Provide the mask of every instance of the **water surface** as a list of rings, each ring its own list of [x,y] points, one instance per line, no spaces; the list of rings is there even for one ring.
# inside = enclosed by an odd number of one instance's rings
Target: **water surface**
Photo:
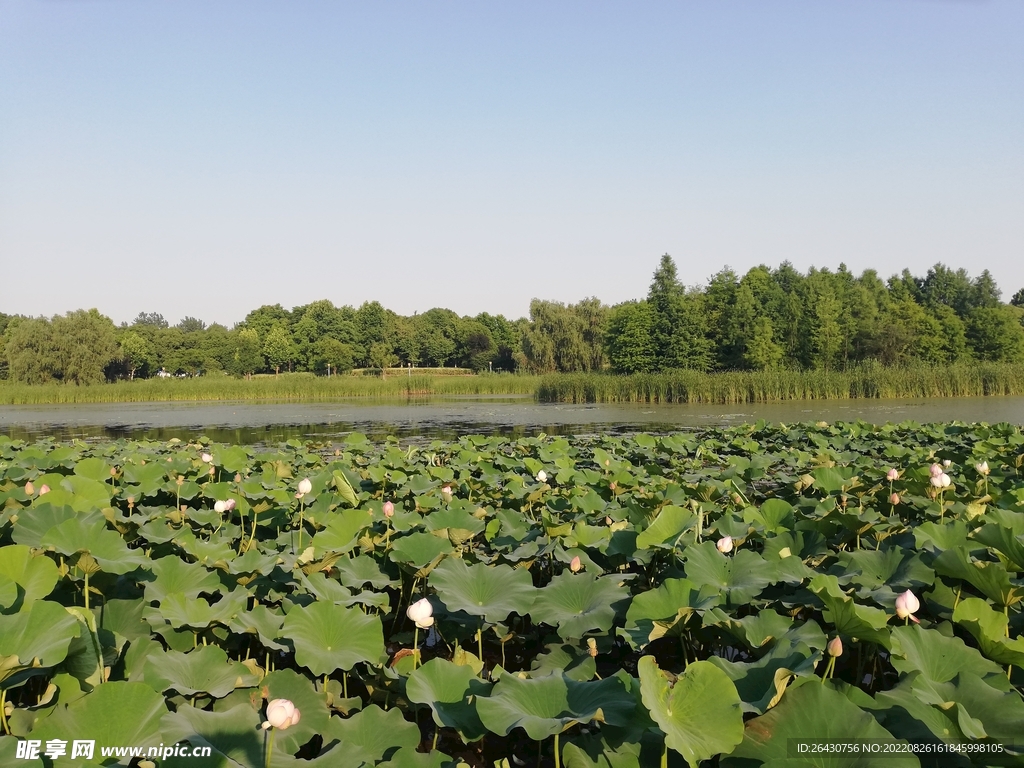
[[[174,437],[185,439],[202,434],[216,441],[246,444],[275,442],[295,438],[330,441],[358,431],[378,440],[390,435],[402,438],[447,438],[476,433],[512,436],[547,434],[626,434],[638,432],[662,433],[683,429],[750,423],[762,419],[772,422],[863,420],[874,423],[910,420],[921,422],[960,420],[1024,424],[1024,396],[941,399],[847,400],[798,401],[758,405],[546,404],[534,402],[531,396],[513,397],[450,396],[398,401],[349,400],[330,403],[283,403],[259,402],[82,404],[34,406],[0,406],[0,434],[29,440],[48,435],[57,439],[127,437],[167,440]]]

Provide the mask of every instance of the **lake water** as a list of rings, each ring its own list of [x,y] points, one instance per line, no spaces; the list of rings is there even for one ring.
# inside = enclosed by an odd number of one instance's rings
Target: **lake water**
[[[775,404],[725,406],[626,404],[540,404],[528,396],[519,398],[499,397],[450,397],[394,402],[355,400],[327,403],[257,403],[253,402],[100,404],[33,406],[0,406],[0,434],[23,439],[52,436],[58,439],[116,437],[148,438],[164,441],[174,437],[185,439],[202,434],[216,441],[247,444],[276,442],[294,438],[330,441],[358,431],[378,440],[392,434],[401,438],[448,438],[475,433],[520,436],[542,434],[626,434],[638,432],[660,433],[701,427],[734,425],[765,419],[772,422],[863,420],[875,423],[910,420],[924,422],[949,420],[1024,423],[1024,397],[930,399],[801,401]]]

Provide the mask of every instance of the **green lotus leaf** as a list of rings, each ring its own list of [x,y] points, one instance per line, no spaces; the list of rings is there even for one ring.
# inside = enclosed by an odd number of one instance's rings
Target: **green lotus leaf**
[[[350,558],[342,558],[335,563],[334,568],[338,571],[339,579],[344,586],[355,589],[360,589],[367,585],[376,590],[382,590],[388,587],[397,586],[399,581],[388,576],[373,557],[361,555]]]
[[[579,638],[589,631],[606,631],[613,625],[616,613],[615,606],[628,599],[629,593],[621,584],[617,576],[597,577],[588,572],[574,574],[567,570],[558,575],[546,586],[539,591],[530,614],[533,620],[556,626],[561,638]]]
[[[472,615],[483,616],[486,621],[493,623],[504,621],[513,612],[523,616],[528,614],[535,601],[537,591],[534,587],[530,572],[525,569],[514,569],[506,565],[489,566],[484,564],[467,565],[462,559],[447,559],[435,568],[429,580],[449,611],[464,611]]]
[[[286,617],[281,630],[282,636],[289,639],[295,647],[296,661],[316,675],[332,674],[338,670],[349,670],[360,662],[380,663],[384,654],[383,629],[380,616],[364,614],[360,609],[339,607],[325,602],[315,602],[307,607],[293,609]]]
[[[239,662],[229,661],[226,652],[218,646],[201,646],[187,653],[171,651],[161,654],[153,654],[147,659],[144,670],[144,681],[157,691],[162,692],[172,689],[183,695],[190,696],[199,693],[205,693],[220,699],[236,688],[254,686],[259,682],[258,678]]]
[[[277,641],[281,634],[281,629],[284,618],[283,614],[273,611],[262,605],[256,605],[250,610],[239,613],[233,619],[230,626],[232,632],[241,634],[250,633],[257,634],[261,643],[269,649],[280,651],[288,650],[288,646]]]
[[[0,736],[0,764],[12,766],[17,766],[20,768],[44,768],[42,757],[30,758],[18,755],[18,745],[19,739],[14,736]]]
[[[934,568],[937,573],[967,581],[989,598],[1000,605],[1013,605],[1024,600],[1024,586],[1011,583],[1007,570],[1001,563],[989,561],[972,561],[965,548],[960,547],[942,552],[934,561]]]
[[[603,739],[585,738],[565,744],[562,750],[562,765],[566,768],[641,768],[642,765],[653,764],[651,760],[641,762],[641,744],[628,742],[613,746]]]
[[[378,764],[377,768],[457,768],[455,762],[447,755],[436,750],[426,753],[421,753],[412,748],[402,747],[394,753],[390,760]]]
[[[0,615],[0,656],[16,657],[22,665],[31,665],[36,658],[40,667],[50,667],[61,663],[66,657],[72,639],[78,636],[80,629],[79,620],[60,604],[47,601],[38,601],[16,614]]]
[[[759,508],[748,507],[743,513],[743,518],[745,522],[761,527],[765,532],[777,534],[792,531],[795,525],[795,518],[793,512],[793,505],[781,499],[773,498],[764,501]]]
[[[931,586],[934,582],[935,572],[922,562],[920,553],[894,548],[887,548],[878,550],[860,550],[838,553],[838,565],[834,571],[841,585],[852,583],[862,586],[867,590],[879,590],[886,587],[897,593],[910,589],[918,591]]]
[[[75,463],[73,471],[75,475],[97,481],[103,483],[109,483],[111,478],[110,473],[111,466],[106,460],[100,457],[91,457],[82,459]]]
[[[960,624],[972,634],[978,642],[981,652],[990,659],[1000,664],[1019,666],[1024,666],[1024,637],[1019,637],[1011,640],[1007,637],[1008,619],[1003,613],[996,611],[983,600],[979,598],[966,598],[959,603],[953,613],[954,622]]]
[[[53,549],[65,555],[73,555],[80,552],[86,552],[95,559],[103,571],[115,574],[124,574],[150,562],[141,553],[129,549],[119,534],[107,529],[103,517],[97,518],[74,517],[49,530],[42,538],[41,546]]]
[[[676,677],[660,670],[654,658],[650,656],[640,658],[638,667],[642,699],[652,718],[665,734],[667,746],[681,754],[693,768],[701,761],[720,754],[728,754],[743,738],[743,721],[740,697],[732,680],[719,668],[707,661],[698,661],[688,665],[682,675]]]
[[[211,756],[202,759],[203,768],[257,768],[264,765],[264,732],[259,729],[260,715],[249,703],[242,703],[226,711],[210,712],[183,704],[178,706],[175,712],[164,715],[159,724],[162,741],[166,744],[188,741],[193,747],[211,747]],[[194,758],[172,758],[161,761],[161,768],[165,766],[184,767],[197,762]]]
[[[816,666],[822,656],[821,651],[812,651],[809,646],[792,637],[783,637],[773,643],[769,651],[759,659],[749,662],[733,662],[713,655],[709,661],[724,671],[734,683],[743,705],[743,711],[762,714],[777,703],[782,696],[792,678],[799,676],[814,676]]]
[[[406,686],[406,694],[410,701],[430,706],[436,726],[454,728],[467,743],[482,738],[487,732],[480,719],[474,703],[474,697],[486,696],[492,686],[477,678],[470,666],[458,666],[444,659],[435,658],[422,665],[409,676]]]
[[[835,576],[822,574],[811,579],[809,590],[819,597],[825,605],[824,619],[835,627],[837,633],[845,637],[852,637],[877,643],[888,649],[891,641],[888,625],[889,616],[881,609],[857,604],[842,591]]]
[[[810,473],[814,479],[814,487],[828,494],[837,492],[851,486],[854,470],[848,467],[822,467],[814,470]]]
[[[453,501],[449,507],[431,512],[425,519],[426,528],[430,531],[436,531],[444,529],[462,530],[468,531],[470,535],[474,535],[484,530],[485,522],[473,516],[464,508]]]
[[[1024,745],[1020,745],[1021,727],[1024,722],[1024,699],[1014,690],[999,690],[974,673],[962,672],[952,684],[946,683],[948,693],[945,698],[955,702],[958,708],[957,722],[963,733],[973,739],[991,739],[998,742],[1012,742],[1019,761],[1024,754]]]
[[[990,522],[974,533],[974,538],[992,548],[1002,553],[1013,566],[1015,571],[1019,572],[1024,571],[1024,534],[1018,534],[1011,528],[1001,525],[994,524]]]
[[[15,587],[12,600],[2,602],[2,614],[19,610],[49,595],[60,577],[56,565],[50,558],[43,555],[33,555],[29,546],[15,545],[0,548],[0,578],[8,579]]]
[[[693,527],[696,523],[696,516],[692,511],[673,505],[663,507],[653,522],[642,532],[636,537],[636,548],[641,549],[647,549],[652,547],[665,546],[672,548],[677,542],[681,534]]]
[[[76,517],[75,511],[69,506],[55,506],[48,503],[40,503],[32,509],[31,514],[20,514],[17,523],[13,526],[12,537],[17,544],[24,545],[34,548],[39,548],[43,538],[48,532],[66,521]],[[102,515],[96,513],[91,515],[86,515],[85,519],[103,520]]]
[[[244,611],[248,600],[246,593],[241,588],[225,596],[218,602],[211,604],[203,597],[191,599],[181,592],[176,592],[168,594],[157,609],[148,608],[143,610],[145,617],[155,626],[165,621],[176,629],[203,630],[215,624],[229,626],[237,615]]]
[[[348,504],[352,507],[356,507],[358,503],[358,499],[352,483],[343,470],[335,470],[332,474],[332,481],[339,496]]]
[[[763,715],[747,722],[743,730],[742,743],[720,762],[723,768],[736,768],[749,765],[810,765],[834,768],[865,768],[879,764],[872,757],[831,755],[819,757],[795,758],[789,750],[790,739],[834,739],[839,740],[874,739],[892,742],[897,740],[870,715],[841,693],[815,680],[791,684],[779,704]],[[885,765],[897,768],[917,768],[919,761],[914,755],[891,754],[886,756]]]
[[[625,630],[634,647],[641,647],[667,634],[678,633],[691,617],[712,609],[721,601],[716,589],[710,585],[698,585],[686,579],[669,578],[658,588],[635,596],[627,609]]]
[[[563,643],[553,643],[545,646],[545,651],[537,655],[532,662],[530,670],[530,676],[535,678],[551,674],[564,674],[572,680],[583,682],[592,680],[596,672],[596,661],[588,652],[575,646]]]
[[[350,550],[355,546],[361,531],[372,523],[372,518],[365,510],[357,509],[347,509],[340,512],[327,515],[324,521],[325,527],[314,535],[312,544],[317,552],[331,552],[344,553]]]
[[[794,622],[792,618],[778,614],[775,610],[766,609],[759,611],[757,615],[752,615],[737,619],[720,609],[713,609],[705,615],[704,626],[719,625],[753,649],[760,648],[773,639],[779,638],[789,632]]]
[[[54,711],[32,734],[32,738],[41,740],[82,738],[95,739],[97,745],[130,745],[144,747],[155,746],[160,743],[160,720],[167,712],[164,698],[146,684],[118,681],[97,686],[94,690],[65,707],[59,704]]]
[[[687,546],[684,553],[686,575],[693,583],[711,586],[724,597],[726,604],[747,604],[777,577],[775,566],[750,549],[740,549],[730,557],[719,552],[714,542],[706,541],[701,544]]]
[[[278,733],[275,742],[275,752],[279,749],[284,753],[293,754],[318,733],[322,733],[327,728],[330,717],[326,692],[316,690],[313,683],[307,678],[292,670],[285,669],[275,671],[266,676],[260,684],[261,689],[267,689],[267,702],[280,698],[291,700],[301,713],[301,718],[298,724]]]
[[[442,555],[452,553],[454,549],[448,538],[436,536],[431,533],[419,532],[403,536],[394,541],[390,557],[394,562],[406,564],[421,568],[429,564]]]
[[[958,637],[947,637],[934,629],[925,629],[918,625],[896,627],[892,631],[892,649],[891,662],[896,670],[904,674],[909,674],[916,671],[932,682],[947,682],[963,671],[984,676],[991,674],[1001,675],[1003,671],[998,665],[983,657],[976,649],[969,647]],[[972,612],[970,606],[966,614]]]
[[[593,682],[578,682],[561,675],[553,675],[532,679],[505,672],[494,686],[489,697],[477,698],[476,705],[481,721],[488,730],[505,736],[517,727],[522,727],[531,739],[541,740],[560,732],[573,722],[585,723],[595,720],[613,725],[626,725],[635,707],[634,699],[627,694],[622,681],[615,677]]]
[[[166,556],[150,562],[147,567],[153,572],[154,579],[145,583],[146,600],[161,602],[171,593],[180,593],[191,599],[195,599],[201,593],[215,594],[223,590],[223,586],[217,574],[196,563],[189,563],[175,556]]]
[[[375,705],[371,705],[346,719],[331,718],[329,727],[324,735],[326,744],[332,736],[338,738],[345,749],[345,764],[358,766],[361,761],[371,764],[392,757],[397,750],[404,748],[415,749],[420,741],[420,732],[418,727],[405,719],[400,709],[395,707],[385,711]]]
[[[241,473],[247,470],[250,459],[245,446],[234,445],[230,446],[218,446],[213,450],[212,454],[215,466],[223,468],[226,472],[233,473]]]

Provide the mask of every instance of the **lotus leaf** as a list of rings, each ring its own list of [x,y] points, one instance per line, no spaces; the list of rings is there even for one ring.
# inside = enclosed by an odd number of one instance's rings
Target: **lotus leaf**
[[[358,765],[360,760],[370,764],[393,757],[396,751],[403,748],[414,749],[419,744],[420,736],[419,729],[404,718],[400,710],[396,708],[385,711],[376,706],[369,706],[345,720],[331,718],[330,725],[326,735],[337,736],[345,748],[346,764]]]
[[[696,584],[707,585],[718,591],[725,599],[726,603],[737,604],[748,603],[760,594],[762,590],[776,579],[776,568],[760,555],[748,549],[740,549],[731,556],[727,556],[718,551],[714,542],[706,541],[699,545],[689,545],[684,552],[686,577]]]
[[[1024,638],[1020,637],[1010,640],[1008,636],[1008,618],[1002,613],[995,611],[985,601],[978,598],[966,598],[958,604],[953,614],[953,620],[967,629],[978,642],[982,653],[990,659],[1000,664],[1014,665],[1019,667],[1024,666]]]
[[[7,613],[19,610],[50,594],[59,579],[57,567],[49,557],[34,555],[29,547],[20,545],[0,547],[0,578],[8,579],[14,587],[12,594],[0,604],[0,612]]]
[[[687,666],[682,675],[675,677],[661,670],[652,656],[643,656],[638,665],[642,700],[654,720],[665,734],[666,746],[680,753],[693,768],[702,761],[722,753],[727,754],[743,740],[743,721],[740,697],[732,680],[720,669],[709,661],[697,661]]]
[[[144,676],[145,682],[159,692],[172,689],[181,694],[191,696],[198,693],[205,693],[215,698],[222,698],[236,688],[256,685],[260,681],[239,662],[230,662],[224,650],[217,646],[202,646],[185,654],[174,651],[149,656],[145,665]]]
[[[483,564],[467,565],[462,559],[448,559],[440,564],[431,575],[430,583],[437,591],[449,611],[462,610],[472,615],[481,616],[487,621],[493,623],[503,621],[512,613],[526,616],[535,602],[537,591],[534,587],[530,573],[524,569],[514,569],[505,565],[490,566]]]
[[[564,638],[581,637],[588,631],[607,631],[612,625],[616,614],[615,606],[627,600],[629,595],[616,576],[596,577],[590,573],[573,574],[568,571],[564,571],[538,592],[531,614],[534,620],[557,626],[559,635]]]
[[[432,659],[414,671],[409,677],[406,688],[406,694],[410,701],[429,706],[436,724],[440,727],[450,727],[456,729],[465,741],[479,740],[486,732],[477,712],[474,700],[478,697],[487,695],[492,686],[478,679],[470,667],[456,665],[444,659]]]
[[[296,661],[316,675],[332,674],[338,670],[349,670],[358,663],[365,662],[379,664],[384,653],[383,628],[379,617],[368,615],[355,608],[342,608],[323,602],[316,602],[307,607],[291,611],[285,618],[282,628],[282,636],[288,638],[295,647]]]

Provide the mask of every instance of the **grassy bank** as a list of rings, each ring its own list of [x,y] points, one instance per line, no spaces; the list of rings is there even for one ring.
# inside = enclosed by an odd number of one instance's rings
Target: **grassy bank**
[[[562,374],[542,377],[536,396],[543,402],[649,402],[715,404],[762,403],[794,400],[811,400],[868,398],[957,397],[1024,394],[1024,365],[985,363],[939,367],[886,368],[879,366],[865,366],[843,371],[792,371],[728,372],[707,374],[691,371],[623,376],[596,374]]]
[[[542,402],[582,403],[589,402],[647,402],[717,404],[763,403],[796,400],[827,400],[865,398],[954,397],[1024,394],[1024,365],[987,363],[960,366],[892,368],[865,366],[843,371],[785,371],[701,373],[690,371],[622,376],[609,374],[493,375],[396,375],[385,378],[357,375],[327,378],[304,374],[258,377],[251,380],[207,377],[196,379],[152,379],[84,387],[59,385],[28,386],[0,382],[0,404],[47,404],[185,401],[269,400],[319,402],[351,397],[384,399],[453,395],[532,395]]]
[[[54,404],[179,401],[275,400],[316,402],[351,397],[387,399],[434,395],[533,395],[537,387],[538,377],[506,375],[455,376],[449,375],[420,376],[396,375],[385,378],[362,376],[317,377],[310,374],[282,375],[245,380],[223,377],[206,377],[194,379],[152,379],[79,387],[56,384],[35,386],[0,383],[0,404]]]

